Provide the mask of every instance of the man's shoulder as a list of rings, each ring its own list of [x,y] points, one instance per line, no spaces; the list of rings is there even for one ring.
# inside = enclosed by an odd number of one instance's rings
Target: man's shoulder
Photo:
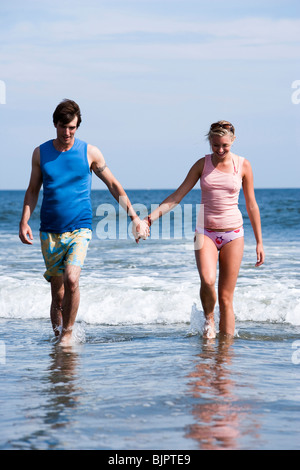
[[[86,141],[76,138],[75,138],[73,147],[72,148],[73,150],[78,152],[82,152],[86,155],[88,152],[89,145]]]
[[[101,156],[102,154],[100,150],[97,146],[91,144],[87,144],[87,146],[88,154],[96,156]]]
[[[94,163],[96,163],[102,165],[102,166],[105,165],[105,161],[101,151],[100,150],[97,146],[90,144],[88,144],[87,151],[88,158],[90,166]]]
[[[76,137],[74,143],[76,143],[78,145],[83,145],[87,146],[89,145],[86,141],[79,139]]]
[[[38,149],[39,148],[43,148],[47,147],[51,145],[53,145],[53,139],[49,139],[51,140],[48,140],[39,145]]]

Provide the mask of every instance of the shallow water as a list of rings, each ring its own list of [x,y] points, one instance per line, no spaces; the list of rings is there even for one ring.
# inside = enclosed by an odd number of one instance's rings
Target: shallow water
[[[300,311],[299,190],[260,190],[257,195],[262,215],[266,255],[266,263],[261,269],[255,269],[255,244],[248,222],[245,218],[245,253],[235,293],[236,332],[233,342],[225,342],[220,338],[208,341],[202,339],[203,315],[199,300],[199,280],[195,264],[192,241],[188,239],[152,239],[137,246],[132,240],[101,240],[94,235],[81,279],[81,301],[75,331],[76,342],[71,350],[63,350],[54,342],[49,319],[50,294],[48,285],[42,277],[44,270],[38,239],[38,214],[33,221],[35,244],[27,248],[18,241],[17,227],[22,204],[23,192],[1,192],[3,214],[0,225],[1,262],[0,287],[0,449],[159,449],[163,450],[234,449],[300,449],[300,340]],[[168,192],[150,192],[142,203],[160,202]],[[93,196],[94,212],[101,201],[108,201],[106,192],[98,192]],[[131,199],[140,198],[142,192],[132,192]]]
[[[21,327],[19,321],[3,319],[1,323],[6,349],[6,360],[1,365],[1,414],[0,449],[186,449],[300,449],[299,364],[295,363],[293,343],[299,337],[300,329],[280,325],[256,324],[255,328],[241,324],[238,335],[233,341],[205,340],[189,331],[188,325],[110,326],[90,326],[77,323],[77,344],[69,350],[54,344],[49,331],[49,323],[44,320],[27,320]]]

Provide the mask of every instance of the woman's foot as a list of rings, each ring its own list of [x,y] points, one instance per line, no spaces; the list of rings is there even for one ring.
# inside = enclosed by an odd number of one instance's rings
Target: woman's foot
[[[206,319],[205,322],[203,330],[203,338],[210,339],[216,338],[216,332],[214,323],[214,319]]]

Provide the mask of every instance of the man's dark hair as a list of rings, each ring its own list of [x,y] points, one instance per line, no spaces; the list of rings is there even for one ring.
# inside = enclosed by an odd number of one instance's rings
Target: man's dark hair
[[[57,106],[53,114],[53,121],[54,125],[57,125],[58,121],[65,125],[72,121],[77,115],[78,118],[77,125],[77,129],[80,125],[81,121],[81,113],[80,109],[78,105],[75,101],[67,99],[65,99]]]

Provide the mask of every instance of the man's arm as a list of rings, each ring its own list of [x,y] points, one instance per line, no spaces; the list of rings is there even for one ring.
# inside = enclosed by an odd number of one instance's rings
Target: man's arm
[[[127,213],[131,219],[133,223],[134,229],[138,233],[140,237],[145,238],[150,234],[148,225],[145,221],[141,221],[133,208],[131,203],[126,193],[121,184],[115,177],[107,166],[104,158],[102,154],[98,148],[90,145],[88,147],[88,158],[91,168],[94,172],[106,185],[112,195],[121,206]]]
[[[37,203],[40,189],[42,184],[42,175],[40,167],[40,153],[39,147],[34,150],[32,158],[32,167],[29,185],[25,194],[22,215],[19,228],[19,236],[21,240],[24,244],[32,244],[33,237],[31,229],[28,223]]]

